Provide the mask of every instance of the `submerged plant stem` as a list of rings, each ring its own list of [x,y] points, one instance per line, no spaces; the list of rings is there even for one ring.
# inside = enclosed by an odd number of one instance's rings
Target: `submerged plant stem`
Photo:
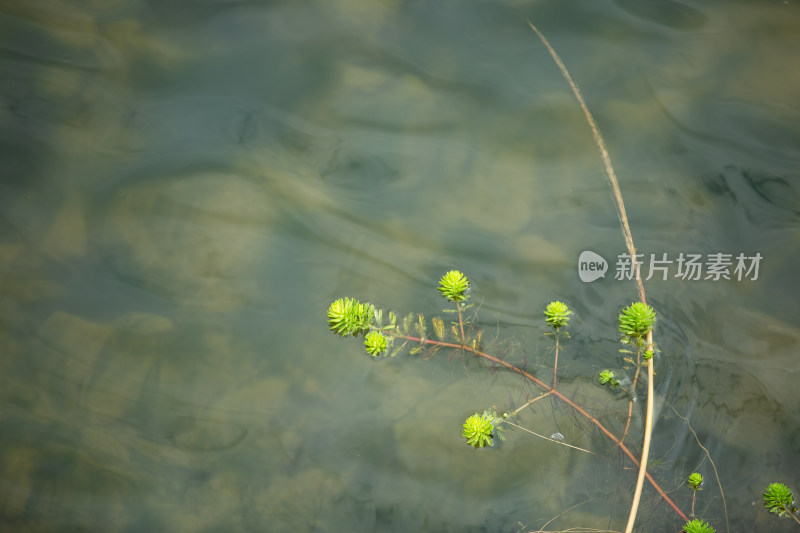
[[[726,501],[725,496],[718,473],[716,466],[708,450],[704,447],[695,431],[692,427],[688,419],[680,414],[671,404],[670,407],[677,416],[686,422],[688,428],[692,433],[697,443],[705,453],[711,464],[714,471],[715,476],[720,492],[723,504],[724,512],[726,523],[726,531],[730,532]]]
[[[631,419],[632,421],[632,412],[634,400],[633,400],[636,390],[641,369],[641,355],[637,351],[637,359],[636,368],[631,387],[631,397],[628,404],[628,412],[626,420],[626,424],[620,440],[624,442],[630,427]]]
[[[545,436],[537,433],[531,430],[509,421],[507,420],[502,422],[534,435],[545,440],[547,440],[556,444],[564,446],[578,450],[587,453],[598,456],[600,455],[596,453],[564,442],[562,442]]]
[[[553,395],[576,411],[599,429],[605,435],[639,468],[640,462],[624,443],[620,440],[597,419],[569,398],[560,392],[521,368],[515,365],[479,350],[464,345],[410,336],[393,334],[397,337],[410,341],[435,346],[447,347],[459,349],[481,357],[521,375],[548,393]],[[688,521],[688,517],[665,492],[648,472],[644,470],[645,477],[668,505],[673,508],[684,521]]]
[[[558,332],[556,332],[555,343],[555,351],[553,371],[553,375],[551,387],[555,390],[557,378],[557,370],[559,350],[559,337]]]

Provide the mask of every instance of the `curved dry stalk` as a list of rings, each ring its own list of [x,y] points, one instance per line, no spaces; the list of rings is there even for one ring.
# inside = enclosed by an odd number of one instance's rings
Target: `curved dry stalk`
[[[528,401],[524,404],[513,411],[512,411],[511,415],[515,415],[530,405],[539,400],[550,395],[552,392],[545,392],[540,395]]]
[[[551,519],[542,526],[536,533],[544,533],[544,528],[554,521],[568,512],[592,500],[591,498],[584,501],[574,505],[567,509],[566,509]]]
[[[532,434],[538,437],[555,443],[564,446],[574,449],[597,456],[600,455],[596,453],[564,442],[559,441],[555,439],[544,436],[524,427],[504,419],[503,423],[507,424]]]
[[[603,162],[606,174],[611,184],[622,232],[631,259],[634,263],[636,259],[635,249],[619,185],[605,143],[597,125],[583,98],[580,90],[571,77],[566,67],[547,39],[531,22],[527,21],[530,26],[546,47],[569,85],[583,112],[592,132]],[[628,522],[625,533],[631,533],[638,509],[648,458],[652,429],[653,403],[653,359],[648,363],[648,391],[644,439],[640,467]],[[641,302],[646,304],[645,291],[637,270],[636,282]],[[652,347],[652,331],[647,336],[648,347]]]
[[[691,431],[697,442],[706,455],[710,462],[714,471],[715,476],[722,498],[725,518],[726,522],[726,531],[730,532],[726,501],[724,493],[715,463],[714,463],[708,450],[704,447],[696,433],[693,429],[688,419],[677,412],[677,411],[671,404],[670,407],[677,416],[686,422],[688,429]]]
[[[648,390],[644,439],[641,455],[641,461],[631,510],[625,533],[631,533],[637,515],[646,469],[648,459],[652,433],[653,417],[653,398],[654,394],[653,377],[653,359],[651,358],[647,364],[648,372]],[[649,349],[653,349],[652,330],[647,334],[647,345]]]
[[[610,160],[610,156],[598,127],[582,96],[581,92],[577,85],[572,79],[566,67],[556,52],[542,33],[528,20],[528,24],[541,40],[551,55],[571,89],[580,106],[591,129],[604,164],[604,168],[611,185],[625,243],[631,258],[635,258],[635,249],[630,228],[628,221],[624,204],[616,175]],[[640,294],[640,299],[644,302],[645,296],[641,281],[637,276],[637,283]]]

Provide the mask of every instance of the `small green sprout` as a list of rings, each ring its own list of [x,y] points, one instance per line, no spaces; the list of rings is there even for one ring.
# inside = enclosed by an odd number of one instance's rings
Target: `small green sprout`
[[[606,369],[606,370],[601,371],[598,377],[598,380],[601,385],[605,385],[608,384],[612,389],[617,387],[619,385],[619,381],[615,377],[615,373],[611,370]]]
[[[652,307],[639,301],[628,306],[619,316],[619,331],[623,335],[623,339],[632,339],[641,342],[651,330],[655,322],[656,314]]]
[[[703,476],[700,474],[695,472],[690,475],[687,480],[687,483],[694,491],[701,490],[700,487],[703,481]]]
[[[444,297],[451,301],[455,301],[456,302],[465,300],[467,297],[464,293],[470,286],[469,280],[462,272],[455,270],[451,270],[444,275],[440,280],[438,289]]]
[[[346,297],[335,300],[328,309],[328,320],[330,329],[342,337],[352,334],[355,336],[361,333],[366,333],[374,317],[375,309],[372,304],[361,302],[352,298]]]
[[[467,443],[477,448],[491,446],[494,428],[490,417],[475,414],[467,418],[463,426],[463,430],[462,435],[467,439]]]
[[[380,332],[376,331],[372,331],[365,336],[364,342],[367,353],[375,357],[386,350],[387,346],[387,338]]]
[[[565,303],[558,301],[553,301],[548,304],[544,312],[547,325],[552,327],[557,331],[562,327],[566,327],[570,319],[569,315],[573,313]]]
[[[716,530],[706,522],[699,520],[695,519],[688,522],[683,526],[683,531],[686,533],[716,533]]]
[[[773,483],[768,486],[767,491],[763,493],[764,503],[769,512],[778,514],[779,517],[790,516],[798,509],[792,507],[794,500],[793,495],[789,487],[781,483]]]

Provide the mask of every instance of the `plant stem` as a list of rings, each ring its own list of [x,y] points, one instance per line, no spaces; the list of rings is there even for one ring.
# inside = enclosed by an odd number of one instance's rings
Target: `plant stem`
[[[620,440],[625,441],[630,425],[632,417],[633,399],[635,394],[641,368],[641,352],[640,349],[637,353],[637,360],[635,373],[631,387],[631,397],[629,400],[627,417],[625,427]]]
[[[640,463],[626,445],[619,439],[599,421],[572,400],[523,369],[496,357],[465,345],[410,336],[402,335],[390,331],[386,333],[399,338],[423,344],[460,349],[493,362],[521,375],[547,392],[555,396],[572,408],[593,424],[604,434],[638,467]],[[671,506],[684,521],[689,521],[687,516],[664,491],[646,470],[640,470],[666,503]]]
[[[730,532],[725,493],[722,486],[716,466],[707,448],[703,445],[688,419],[675,410],[674,406],[670,405],[670,407],[675,414],[677,416],[686,422],[688,428],[693,435],[699,447],[703,450],[713,469],[722,500],[724,513],[726,524],[726,531]]]
[[[535,398],[527,402],[513,411],[510,415],[515,415],[533,403],[545,397],[550,395],[553,391],[549,391],[543,393]]]
[[[563,442],[539,434],[529,429],[514,423],[507,420],[503,420],[502,423],[515,427],[521,430],[532,434],[542,439],[550,441],[556,444],[560,445],[574,449],[587,453],[594,455],[599,456],[597,453]]]
[[[458,318],[461,336],[460,340],[461,340],[462,344],[466,342],[461,308],[461,304],[457,301],[455,302],[458,312]]]
[[[552,383],[551,387],[555,390],[557,377],[556,377],[558,361],[559,349],[559,334],[557,330],[555,333],[555,352]]]
[[[641,455],[641,459],[634,496],[628,522],[626,529],[626,533],[631,533],[633,528],[637,513],[643,485],[649,454],[652,433],[653,417],[653,401],[654,389],[653,385],[654,377],[653,373],[654,359],[650,358],[647,365],[648,371],[648,390],[644,439]],[[652,329],[647,334],[647,343],[648,349],[652,349],[653,344],[652,335]],[[642,293],[642,301],[645,302]]]
[[[694,508],[695,510],[695,501],[696,493],[697,489],[693,489],[692,498],[691,510],[690,517],[693,518],[695,517]]]

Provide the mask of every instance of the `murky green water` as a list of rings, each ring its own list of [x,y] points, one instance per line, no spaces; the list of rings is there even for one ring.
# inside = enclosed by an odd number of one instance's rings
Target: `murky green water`
[[[454,266],[471,276],[487,348],[547,379],[551,340],[543,336],[542,306],[559,297],[577,310],[560,362],[561,386],[619,434],[628,402],[594,384],[600,368],[620,368],[615,315],[637,296],[633,283],[613,280],[616,256],[625,251],[612,198],[590,131],[557,67],[525,21],[529,18],[546,34],[581,87],[611,150],[639,252],[762,255],[758,279],[694,281],[657,275],[644,286],[659,314],[653,475],[687,513],[692,500],[684,478],[695,470],[707,477],[695,511],[725,532],[724,503],[711,465],[677,411],[687,418],[714,460],[724,492],[730,531],[796,531],[761,508],[760,494],[770,481],[783,481],[800,494],[800,287],[795,280],[800,258],[800,69],[800,13],[795,2],[501,2],[299,1],[292,2],[54,1],[6,1],[0,7],[0,150],[0,519],[6,531],[514,531],[546,529],[624,529],[635,478],[632,467],[602,435],[568,409],[546,399],[520,418],[527,428],[597,452],[585,455],[516,430],[496,449],[472,451],[459,434],[465,417],[486,407],[516,408],[538,392],[513,375],[442,352],[429,360],[407,355],[371,362],[357,340],[341,340],[327,331],[324,314],[332,299],[349,294],[398,311],[434,314],[444,305],[435,288],[437,278]],[[642,532],[678,531],[680,519],[646,486],[639,523]],[[587,284],[578,279],[577,258],[582,250],[596,251],[611,262],[606,278]],[[633,417],[631,447],[639,449],[641,412]]]

